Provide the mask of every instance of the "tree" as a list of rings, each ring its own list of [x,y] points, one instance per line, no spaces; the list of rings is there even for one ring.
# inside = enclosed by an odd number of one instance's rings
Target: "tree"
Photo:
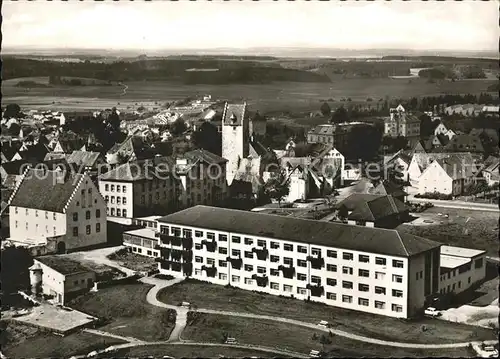
[[[330,121],[332,123],[339,123],[348,122],[349,118],[349,116],[347,110],[342,106],[335,110]]]
[[[433,122],[429,116],[425,114],[424,114],[419,117],[420,123],[420,135],[422,139],[426,139],[434,133],[435,125],[434,127]]]
[[[289,179],[283,171],[272,177],[264,184],[264,195],[271,199],[277,200],[280,208],[281,208],[281,202],[289,193]]]
[[[348,215],[348,211],[346,207],[345,206],[341,206],[338,211],[338,218],[343,221],[345,221],[347,219]]]
[[[110,126],[111,126],[111,130],[115,132],[119,132],[120,131],[120,127],[121,121],[119,115],[118,115],[116,107],[113,107],[111,113],[108,117],[107,121]]]
[[[181,135],[182,134],[187,130],[187,126],[184,120],[180,118],[179,118],[173,122],[170,127],[170,131],[172,135],[177,136]]]
[[[331,114],[331,109],[327,102],[323,102],[320,108],[320,110],[323,115],[323,116],[327,116]]]
[[[18,118],[20,114],[21,110],[20,106],[17,104],[8,104],[5,109],[4,114],[3,112],[3,117],[7,119],[14,118]]]
[[[8,247],[2,250],[2,269],[1,273],[2,289],[3,293],[7,294],[15,292],[19,290],[29,289],[30,285],[29,268],[33,263],[33,259],[27,249],[18,247]]]

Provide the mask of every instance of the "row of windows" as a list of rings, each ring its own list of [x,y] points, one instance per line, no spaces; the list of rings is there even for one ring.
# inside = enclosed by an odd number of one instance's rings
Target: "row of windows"
[[[461,285],[462,281],[458,281],[458,283],[454,283],[451,285],[447,285],[447,288],[444,288],[440,289],[440,292],[441,294],[448,293],[455,290],[456,284],[458,287],[458,289],[461,289]],[[468,277],[468,284],[471,284],[471,277]]]
[[[86,217],[85,215],[86,220],[92,219],[91,218],[91,213],[88,209],[86,212]],[[73,221],[78,221],[78,214],[77,212],[73,212]],[[96,209],[95,214],[96,214],[96,218],[100,218],[101,215],[100,210],[101,209]]]
[[[106,213],[107,211],[107,215],[119,217],[127,217],[127,211],[126,209],[114,208],[107,208]]]
[[[48,219],[49,216],[49,212],[48,211],[44,211],[45,213],[45,219]],[[53,220],[56,220],[56,214],[54,211],[52,214]],[[29,215],[29,209],[25,209],[25,213],[28,217]],[[38,217],[39,213],[39,211],[37,210],[35,210],[35,217]],[[14,207],[15,209],[15,214],[18,214],[18,207]]]
[[[121,186],[120,185],[116,185],[116,192],[120,193],[121,192],[126,193],[126,191],[127,187],[125,185]],[[114,184],[108,185],[110,184],[105,184],[105,191],[109,191],[111,187],[111,192],[114,192],[115,190],[115,186]]]
[[[122,204],[122,202],[125,206],[127,203],[127,197],[121,197],[117,196],[116,199],[116,204]],[[108,203],[114,204],[115,202],[115,196],[110,196],[106,195],[105,198],[105,202]],[[166,194],[165,195],[166,197]]]
[[[75,237],[79,235],[79,231],[78,227],[73,227],[73,236],[75,236]],[[86,234],[89,235],[91,234],[91,225],[86,225]],[[100,233],[101,228],[100,223],[96,223],[96,233]]]

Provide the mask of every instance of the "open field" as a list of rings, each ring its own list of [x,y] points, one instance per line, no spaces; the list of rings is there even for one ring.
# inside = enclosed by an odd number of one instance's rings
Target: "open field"
[[[175,318],[176,316],[174,311],[149,305],[146,301],[146,295],[151,286],[140,283],[132,283],[101,289],[97,292],[92,292],[78,298],[70,302],[68,306],[100,318],[104,318],[108,323],[99,329],[123,336],[132,337],[148,341],[167,340],[175,324]]]
[[[130,253],[127,249],[124,249],[119,251],[108,256],[108,259],[112,260],[116,262],[121,266],[136,271],[150,271],[158,269],[158,265],[153,258],[140,255],[134,253]]]
[[[228,358],[256,357],[261,358],[272,358],[276,356],[272,354],[251,349],[242,349],[226,347],[179,345],[154,345],[150,346],[141,346],[130,348],[122,349],[107,356],[104,354],[99,355],[99,358],[136,357],[142,358],[150,356],[157,358],[166,355],[176,358],[218,358],[222,355]]]
[[[57,336],[36,328],[19,324],[11,321],[2,322],[2,328],[0,336],[2,352],[7,356],[11,358],[42,358],[53,357],[58,358],[68,357],[74,355],[83,355],[98,349],[103,349],[112,345],[124,343],[123,341],[117,339],[99,336],[83,332],[75,333],[65,337]]]
[[[405,80],[392,80],[388,78],[360,79],[341,79],[328,83],[278,82],[269,84],[197,85],[187,85],[164,81],[138,81],[125,83],[128,87],[124,95],[122,86],[55,86],[48,88],[38,88],[28,89],[15,86],[23,77],[2,82],[3,103],[17,103],[22,107],[45,108],[83,108],[96,109],[104,107],[115,106],[121,110],[136,103],[147,101],[158,101],[162,103],[201,95],[210,94],[216,99],[224,99],[237,101],[245,100],[252,106],[252,110],[258,110],[264,113],[276,111],[282,112],[319,110],[320,101],[332,99],[340,106],[342,98],[351,98],[353,102],[365,102],[370,96],[375,102],[388,96],[402,98],[418,96],[428,96],[452,93],[470,93],[475,94],[486,91],[496,81],[482,80],[474,80],[450,82],[428,83],[425,79]]]
[[[433,207],[417,215],[421,218],[432,220],[438,223],[424,226],[414,226],[410,224],[404,224],[397,227],[397,230],[420,236],[446,244],[486,250],[490,256],[498,257],[499,246],[498,239],[499,215],[495,212],[491,212],[449,208]],[[437,213],[448,214],[449,218],[440,217]]]
[[[327,333],[299,327],[295,327],[287,324],[255,319],[221,316],[201,313],[192,325],[188,325],[183,333],[183,339],[204,342],[222,343],[223,333],[235,338],[241,344],[260,345],[275,348],[279,350],[288,350],[306,354],[312,349],[329,352],[331,357],[386,357],[390,356],[395,357],[419,356],[423,357],[434,356],[452,357],[470,356],[467,349],[463,348],[452,350],[416,350],[381,346],[360,342],[337,336],[330,337]],[[324,349],[318,339],[323,335],[330,339],[332,344],[325,344]],[[313,333],[317,333],[317,339],[313,339]]]
[[[425,318],[417,320],[407,321],[339,308],[331,307],[317,303],[308,303],[294,299],[286,298],[246,291],[238,288],[226,288],[222,286],[192,280],[188,280],[161,290],[158,295],[159,300],[166,303],[176,305],[185,300],[201,308],[230,311],[243,312],[281,317],[281,316],[312,323],[316,323],[322,320],[327,320],[337,329],[365,336],[386,340],[417,343],[444,343],[461,342],[471,340],[493,339],[493,334],[490,330]],[[427,327],[427,331],[422,331],[422,325]]]

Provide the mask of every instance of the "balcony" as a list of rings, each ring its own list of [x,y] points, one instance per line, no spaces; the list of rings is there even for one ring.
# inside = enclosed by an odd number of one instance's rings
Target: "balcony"
[[[215,240],[207,241],[209,240],[202,240],[201,242],[202,246],[206,246],[207,251],[210,252],[215,252],[217,246],[217,242],[216,244]]]
[[[193,240],[190,236],[189,238],[184,238],[182,242],[182,245],[185,250],[191,250],[193,246]]]
[[[266,247],[262,248],[254,247],[253,249],[252,247],[252,252],[256,253],[257,259],[260,260],[265,260],[268,258],[269,252]]]
[[[284,265],[280,265],[279,267],[278,265],[278,271],[282,271],[283,273],[283,277],[286,278],[291,279],[294,277],[295,273],[295,267],[291,266],[288,267]]]
[[[160,251],[160,256],[165,260],[169,260],[170,258],[171,253],[171,249],[167,248],[161,248]]]
[[[179,262],[171,262],[171,270],[174,271],[181,272],[182,268],[182,264]]]
[[[269,281],[268,277],[266,275],[260,276],[257,275],[257,274],[253,274],[251,278],[255,280],[256,280],[258,286],[261,287],[266,287]]]
[[[181,246],[183,242],[181,237],[171,236],[170,239],[170,243],[174,246]]]
[[[155,250],[160,250],[161,248],[159,244],[155,244],[154,247]]]
[[[324,267],[324,259],[321,257],[308,256],[306,260],[311,262],[311,268],[314,269],[320,269]]]
[[[161,263],[160,265],[161,269],[168,270],[170,270],[171,266],[171,261],[161,260],[160,263]]]
[[[217,270],[214,266],[210,267],[203,265],[201,268],[202,271],[206,271],[207,276],[210,277],[215,277]]]
[[[315,285],[309,284],[305,287],[311,291],[311,296],[319,297],[323,295],[324,295],[324,287],[318,284],[319,285]]]
[[[171,252],[171,258],[175,261],[180,262],[182,257],[183,251],[179,250],[178,250],[173,249]]]
[[[193,256],[193,251],[191,250],[183,250],[181,254],[182,254],[183,263],[184,262],[192,262]]]
[[[243,262],[241,258],[232,258],[228,256],[226,259],[227,261],[231,263],[231,266],[233,269],[240,270],[242,266]]]
[[[165,234],[160,234],[160,238],[161,244],[166,245],[170,244],[171,240],[171,237]]]

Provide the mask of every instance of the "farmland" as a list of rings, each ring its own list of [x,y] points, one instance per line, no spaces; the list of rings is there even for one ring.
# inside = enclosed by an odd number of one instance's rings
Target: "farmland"
[[[393,80],[388,78],[346,79],[339,77],[331,82],[276,82],[264,84],[233,84],[211,85],[204,84],[190,85],[167,81],[138,81],[126,82],[127,90],[123,91],[124,86],[67,86],[61,85],[39,88],[23,88],[15,85],[24,79],[47,84],[47,78],[32,77],[5,80],[2,84],[3,103],[18,103],[21,107],[66,109],[81,108],[95,109],[114,106],[122,110],[137,103],[152,102],[162,103],[207,94],[216,99],[239,101],[246,100],[252,108],[263,113],[280,112],[314,111],[319,109],[320,101],[333,99],[332,107],[340,106],[340,99],[351,98],[353,102],[364,102],[370,97],[375,101],[382,99],[395,97],[402,98],[457,93],[467,93],[476,94],[487,91],[488,87],[497,82],[490,80],[445,81],[430,83],[423,79],[401,80]]]

